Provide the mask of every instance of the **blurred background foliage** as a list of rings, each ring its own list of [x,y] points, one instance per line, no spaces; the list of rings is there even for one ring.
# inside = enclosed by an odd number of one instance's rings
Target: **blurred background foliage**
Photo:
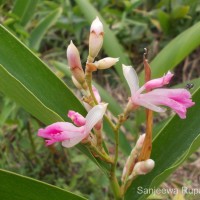
[[[75,148],[69,151],[58,146],[55,147],[45,148],[42,140],[36,137],[38,128],[43,124],[22,109],[11,100],[1,94],[0,99],[0,167],[6,169],[39,179],[77,193],[81,192],[87,197],[91,199],[110,199],[109,184],[107,180],[101,173],[97,173],[96,166],[83,155]],[[82,8],[73,0],[57,0],[53,1],[43,0],[0,0],[0,22],[50,66],[57,76],[65,81],[73,89],[67,64],[65,52],[70,40],[73,40],[80,52],[83,63],[86,61],[88,50],[88,36],[90,24],[84,16],[82,12]],[[90,2],[99,12],[125,50],[124,54],[128,56],[138,73],[142,71],[142,59],[144,46],[149,48],[149,60],[151,60],[175,37],[192,26],[200,20],[200,2],[197,0],[127,0],[123,1],[113,0],[91,0]],[[95,78],[96,82],[102,85],[119,102],[123,105],[129,94],[123,88],[115,69],[100,71],[95,74]],[[179,83],[199,77],[200,69],[197,67],[200,63],[200,48],[197,48],[188,56],[175,68],[176,76],[172,84]],[[122,168],[125,160],[122,154],[119,164],[119,168]],[[136,136],[128,133],[127,138],[133,142]],[[98,57],[100,58],[106,55],[103,49]],[[144,125],[139,124],[137,128],[142,131]],[[157,121],[162,121],[165,116],[161,116]],[[197,158],[191,158],[190,162]]]

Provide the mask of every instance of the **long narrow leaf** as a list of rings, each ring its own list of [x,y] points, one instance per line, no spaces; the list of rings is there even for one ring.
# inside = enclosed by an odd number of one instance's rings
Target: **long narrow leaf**
[[[49,14],[40,22],[36,28],[34,28],[34,29],[30,35],[29,42],[29,47],[33,49],[38,50],[43,37],[48,30],[57,20],[60,16],[62,12],[62,10],[60,7]]]
[[[0,169],[0,199],[5,200],[45,200],[49,199],[54,200],[64,200],[68,199],[73,200],[82,200],[87,199],[67,191],[59,188],[37,180],[20,175],[19,175],[15,173]]]
[[[33,15],[37,4],[38,2],[38,0],[16,0],[12,12],[18,16],[19,18],[20,16],[20,21],[21,25],[25,26],[29,21]]]

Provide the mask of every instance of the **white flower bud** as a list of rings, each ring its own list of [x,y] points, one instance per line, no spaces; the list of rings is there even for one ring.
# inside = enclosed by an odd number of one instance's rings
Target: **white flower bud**
[[[138,162],[137,162],[133,170],[133,172],[137,175],[144,175],[148,173],[154,168],[155,164],[155,162],[151,159],[147,159],[149,160]]]
[[[106,69],[111,67],[116,64],[119,60],[119,58],[106,57],[106,58],[100,60],[94,63],[97,67],[99,69]]]
[[[98,17],[96,17],[96,19],[92,22],[90,30],[89,43],[89,56],[92,60],[93,61],[94,59],[98,54],[102,46],[103,42],[103,34],[104,36],[103,25],[101,21],[100,21]]]

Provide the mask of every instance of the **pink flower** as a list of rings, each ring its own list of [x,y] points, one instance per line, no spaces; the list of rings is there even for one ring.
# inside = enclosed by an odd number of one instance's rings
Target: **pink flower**
[[[87,138],[90,132],[95,125],[102,119],[107,107],[107,104],[99,104],[90,110],[85,118],[85,123],[81,123],[84,125],[77,127],[71,123],[67,122],[57,122],[48,126],[47,127],[43,129],[39,129],[38,134],[38,136],[42,137],[46,139],[46,144],[47,146],[55,143],[56,142],[62,142],[62,146],[69,148],[77,144],[83,140],[83,139]],[[77,115],[80,120],[80,113],[79,116],[76,113],[76,117]],[[70,116],[74,115],[72,112]],[[78,122],[80,123],[79,119]]]
[[[161,78],[151,80],[146,83],[140,88],[139,87],[139,83],[137,75],[135,71],[131,66],[127,66],[123,65],[123,72],[128,84],[131,91],[131,100],[133,104],[133,105],[140,106],[147,108],[156,112],[164,112],[165,110],[164,108],[160,107],[160,105],[167,106],[174,110],[179,116],[179,117],[183,119],[186,118],[186,113],[187,109],[195,104],[191,99],[191,94],[185,89],[154,89],[160,87],[161,87],[169,83],[173,75],[171,72],[169,72]],[[143,94],[141,93],[145,90],[153,90],[151,91]]]

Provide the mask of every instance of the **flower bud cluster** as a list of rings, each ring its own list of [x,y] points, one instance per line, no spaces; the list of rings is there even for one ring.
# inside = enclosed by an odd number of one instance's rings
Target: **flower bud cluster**
[[[96,17],[96,19],[92,22],[90,30],[89,43],[89,52],[88,59],[86,65],[86,69],[91,72],[95,71],[98,69],[107,69],[111,67],[116,64],[119,60],[119,58],[106,57],[98,61],[93,62],[101,49],[103,44],[104,31],[102,22],[100,21],[98,17]],[[78,89],[82,89],[86,90],[87,89],[86,76],[85,74],[82,66],[79,52],[77,48],[73,43],[71,40],[70,44],[67,49],[67,57],[69,66],[72,73],[72,80],[74,84]]]

